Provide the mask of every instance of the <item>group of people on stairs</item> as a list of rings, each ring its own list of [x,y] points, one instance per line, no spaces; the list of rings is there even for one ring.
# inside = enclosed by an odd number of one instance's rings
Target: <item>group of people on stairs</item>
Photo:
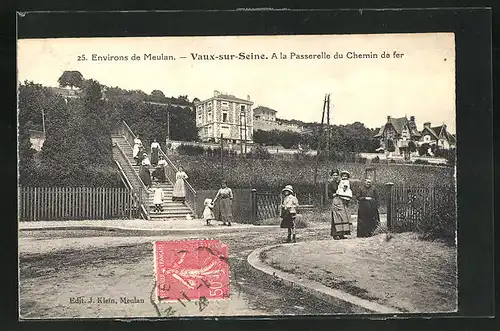
[[[138,135],[134,140],[133,153],[133,157],[137,165],[139,165],[139,176],[145,186],[150,190],[153,186],[153,180],[155,180],[157,184],[154,188],[155,193],[154,198],[155,210],[160,209],[158,205],[162,205],[164,196],[162,189],[160,193],[161,186],[160,184],[166,181],[165,169],[168,163],[163,154],[160,153],[161,149],[159,144],[156,139],[151,143],[150,150],[150,158],[144,150],[145,149],[141,139]],[[186,197],[186,192],[185,181],[188,177],[182,167],[179,167],[176,173],[176,179],[174,186],[172,200],[184,202]],[[151,174],[151,168],[153,169]]]

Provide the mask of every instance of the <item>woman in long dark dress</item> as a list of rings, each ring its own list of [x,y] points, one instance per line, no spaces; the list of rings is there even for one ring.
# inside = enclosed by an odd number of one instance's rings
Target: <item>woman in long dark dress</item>
[[[228,187],[226,182],[222,181],[221,186],[212,202],[214,205],[216,201],[219,201],[219,207],[221,218],[223,225],[231,226],[231,222],[233,218],[232,207],[233,194],[232,190]]]
[[[151,187],[152,183],[151,176],[149,168],[150,168],[151,164],[148,157],[146,153],[143,154],[143,159],[141,162],[140,170],[139,171],[139,175],[141,179],[145,185],[148,189]]]
[[[160,146],[158,142],[157,142],[155,138],[151,145],[150,156],[151,154],[151,159],[150,161],[152,166],[156,166],[158,163],[158,159]]]
[[[360,190],[358,197],[359,204],[358,207],[357,233],[357,237],[367,237],[372,236],[373,232],[379,224],[379,219],[378,204],[379,200],[377,191],[372,185],[372,180],[368,178],[365,181],[364,186]]]

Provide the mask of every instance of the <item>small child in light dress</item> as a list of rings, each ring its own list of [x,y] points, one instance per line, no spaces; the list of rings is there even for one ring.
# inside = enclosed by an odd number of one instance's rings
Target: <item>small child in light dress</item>
[[[154,209],[155,212],[162,212],[163,210],[163,205],[164,193],[162,188],[158,185],[157,187],[153,188],[154,195],[153,199]]]
[[[213,211],[214,205],[212,201],[212,199],[207,199],[209,198],[205,199],[204,204],[205,208],[203,213],[203,217],[206,221],[206,225],[208,226],[212,225],[210,223],[211,220],[215,220],[214,212]]]
[[[349,179],[344,176],[342,176],[342,178],[339,183],[336,194],[341,198],[347,200],[351,200],[353,196],[352,189],[351,191]]]

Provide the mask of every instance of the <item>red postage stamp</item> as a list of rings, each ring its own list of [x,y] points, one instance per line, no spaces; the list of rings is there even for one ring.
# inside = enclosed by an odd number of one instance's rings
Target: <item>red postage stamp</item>
[[[230,278],[228,256],[228,246],[222,243],[218,240],[187,240],[185,241],[158,241],[154,243],[154,253],[156,277],[157,285],[156,289],[159,300],[196,300],[201,298],[212,299],[220,299],[229,297],[229,287]]]

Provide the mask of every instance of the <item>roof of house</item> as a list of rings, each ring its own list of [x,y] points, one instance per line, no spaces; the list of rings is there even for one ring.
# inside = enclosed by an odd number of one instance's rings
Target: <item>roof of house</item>
[[[453,144],[456,143],[456,138],[454,135],[449,133],[446,128],[446,125],[442,125],[434,127],[424,127],[423,131],[427,130],[429,132],[433,135],[435,139],[439,139],[440,137],[445,136],[449,142]]]
[[[277,113],[277,111],[273,109],[263,106],[259,106],[255,108],[254,109],[254,113],[263,112],[268,112]]]
[[[374,136],[375,138],[380,137],[381,137],[387,124],[390,123],[394,128],[398,134],[401,134],[404,127],[407,123],[409,124],[412,137],[413,136],[421,136],[420,132],[416,129],[416,126],[410,124],[411,123],[408,119],[407,117],[395,118],[391,117],[387,123],[379,129],[378,133]]]
[[[213,100],[222,100],[233,101],[237,102],[242,103],[253,105],[253,102],[249,100],[244,99],[235,97],[234,95],[224,94],[220,94],[216,96],[213,96],[205,100],[197,102],[195,102],[195,105],[203,104],[204,103]]]

